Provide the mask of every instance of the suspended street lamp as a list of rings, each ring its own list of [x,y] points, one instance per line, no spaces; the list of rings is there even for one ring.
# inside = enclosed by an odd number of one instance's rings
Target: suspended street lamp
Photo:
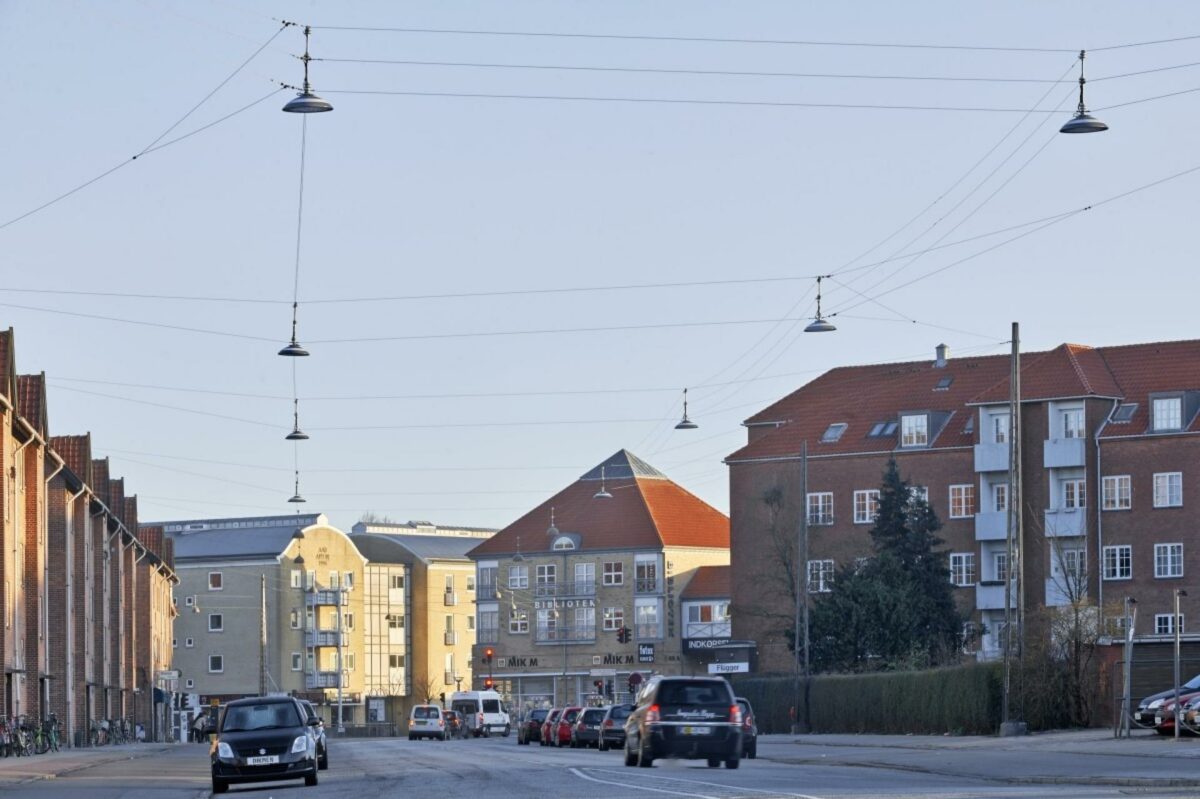
[[[681,421],[675,425],[675,430],[686,430],[697,429],[698,425],[689,419],[688,414],[688,402],[687,397],[688,389],[684,387],[683,394],[683,413]]]
[[[831,332],[837,329],[832,323],[823,318],[821,311],[821,284],[822,276],[817,276],[817,310],[813,321],[805,327],[804,332],[808,333]]]
[[[308,74],[308,66],[311,59],[309,52],[309,40],[311,33],[311,26],[305,26],[304,30],[305,42],[305,49],[304,54],[301,58],[304,66],[304,79],[301,92],[294,98],[284,105],[282,110],[291,113],[316,113],[333,111],[333,106],[329,102],[319,97],[312,92]]]
[[[285,440],[295,441],[302,440],[308,440],[310,437],[299,428],[298,419],[298,398],[294,398],[294,426],[291,432],[285,436]]]
[[[550,510],[550,524],[547,530],[547,535],[556,536],[559,534],[559,530],[555,524],[555,509],[553,505]]]
[[[1084,63],[1086,51],[1081,50],[1079,56],[1080,66],[1079,89],[1079,100],[1075,116],[1060,128],[1060,133],[1083,133],[1102,132],[1108,130],[1107,124],[1088,114],[1084,101],[1084,88],[1086,81],[1084,75]]]
[[[609,499],[614,498],[612,494],[606,490],[605,483],[605,468],[602,464],[601,469],[601,485],[600,490],[592,497],[599,499]]]
[[[294,495],[287,500],[290,503],[305,503],[306,501],[299,492],[298,481],[298,469],[295,473],[295,480]]]

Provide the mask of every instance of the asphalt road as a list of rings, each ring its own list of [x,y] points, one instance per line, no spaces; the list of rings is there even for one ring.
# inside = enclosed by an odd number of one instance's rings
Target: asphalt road
[[[1011,750],[1000,744],[952,751],[803,743],[783,736],[761,739],[758,760],[744,760],[739,770],[709,769],[703,761],[659,761],[653,769],[624,768],[620,753],[518,746],[514,737],[443,742],[388,739],[331,742],[331,766],[314,789],[297,782],[234,786],[229,796],[351,799],[404,796],[475,799],[501,799],[543,796],[607,799],[689,797],[693,799],[728,799],[732,797],[805,797],[900,796],[910,798],[1022,797],[1197,796],[1200,787],[1156,786],[1148,781],[1172,776],[1172,764],[1158,757],[1127,757],[1127,765],[1105,754],[1103,772],[1132,780],[1127,786],[1094,784],[1101,758],[1034,747]],[[196,799],[209,796],[210,784],[206,749],[198,745],[180,745],[159,753],[82,767],[49,779],[21,781],[20,772],[0,773],[0,793],[6,799]],[[1200,742],[1186,750],[1169,750],[1180,778],[1194,777],[1200,786]]]

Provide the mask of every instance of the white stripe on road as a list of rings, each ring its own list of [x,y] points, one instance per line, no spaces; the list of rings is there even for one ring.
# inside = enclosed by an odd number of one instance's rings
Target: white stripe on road
[[[630,789],[649,792],[669,794],[678,796],[693,797],[696,799],[720,799],[719,797],[709,796],[708,795],[654,788],[627,783],[607,780],[603,780],[583,774],[577,767],[568,769],[576,776],[587,781]],[[618,772],[623,774],[626,772]]]
[[[776,790],[739,786],[727,784],[662,776],[649,773],[634,772],[628,776],[648,777],[652,779],[686,783],[705,786],[725,788],[731,790],[770,794],[776,796],[794,797],[798,799],[823,799],[815,795],[785,792]],[[590,770],[616,774],[625,774],[628,772],[606,769],[590,769]]]

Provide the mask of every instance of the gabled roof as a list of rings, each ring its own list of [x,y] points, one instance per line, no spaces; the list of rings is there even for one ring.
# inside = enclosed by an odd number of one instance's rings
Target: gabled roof
[[[472,550],[469,555],[474,558],[503,554],[548,552],[556,536],[549,532],[552,513],[555,527],[560,534],[577,534],[580,550],[657,550],[668,547],[729,548],[729,521],[727,517],[631,454],[621,450]],[[595,497],[601,486],[599,478],[601,464],[605,466],[605,488],[612,498]],[[625,468],[630,476],[613,478],[608,470],[610,462],[617,469]]]
[[[46,405],[45,373],[29,375],[17,375],[17,413],[26,420],[42,438],[46,437],[48,423]]]
[[[1104,438],[1146,433],[1150,427],[1150,394],[1164,392],[1200,390],[1200,340],[1181,341],[1107,347],[1098,350],[1111,370],[1118,376],[1125,391],[1123,398],[1125,402],[1137,403],[1137,408],[1127,424],[1108,424],[1102,434]],[[1186,430],[1200,433],[1200,417],[1185,420]]]
[[[293,515],[159,522],[148,523],[144,526],[162,526],[169,540],[174,542],[174,561],[182,563],[189,560],[251,560],[277,557],[287,549],[296,530],[316,525],[327,525],[327,518],[322,514]]]
[[[1050,351],[1030,356],[1022,356],[1020,389],[1023,401],[1058,398],[1092,396],[1114,398],[1123,396],[1123,391],[1098,350],[1083,345],[1063,344]],[[1006,374],[1000,381],[976,397],[973,402],[982,404],[1008,401],[1010,394],[1010,375]]]
[[[362,533],[352,533],[350,539],[359,551],[369,562],[382,563],[403,563],[411,565],[416,559],[428,563],[435,561],[455,561],[470,562],[467,553],[480,543],[478,538]]]
[[[17,389],[16,367],[15,360],[15,344],[13,327],[0,332],[0,394],[11,404],[15,404]]]
[[[682,600],[713,599],[731,599],[731,567],[727,565],[717,565],[713,566],[701,566],[681,594]]]
[[[63,459],[68,469],[85,484],[92,488],[92,466],[90,433],[82,435],[66,436],[51,436],[50,445]]]

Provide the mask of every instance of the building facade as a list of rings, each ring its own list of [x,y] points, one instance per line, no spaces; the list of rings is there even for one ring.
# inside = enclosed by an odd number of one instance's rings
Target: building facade
[[[1003,643],[1005,594],[1027,613],[1077,604],[1094,605],[1101,629],[1118,633],[1124,622],[1122,599],[1135,596],[1142,611],[1135,634],[1148,639],[1174,634],[1172,603],[1200,549],[1187,517],[1187,497],[1200,501],[1200,426],[1200,341],[1096,348],[1072,345],[1022,355],[1018,426],[1010,414],[1009,355],[950,359],[942,346],[933,361],[835,368],[747,420],[747,444],[729,456],[732,538],[732,584],[735,636],[756,641],[763,670],[790,670],[795,601],[789,564],[796,561],[801,512],[807,520],[809,559],[802,567],[809,595],[828,591],[836,567],[870,555],[870,531],[883,470],[894,457],[904,478],[926,496],[940,519],[959,608],[973,620],[967,651],[981,658],[998,657]],[[1020,507],[1014,507],[1014,558],[1009,564],[1010,501],[1013,491],[1009,460],[1015,429],[1020,437]],[[800,496],[802,450],[806,445],[808,494]]]
[[[12,329],[0,332],[0,498],[4,518],[0,530],[0,616],[3,620],[0,653],[4,681],[0,694],[0,717],[59,718],[61,739],[67,746],[83,743],[92,724],[102,719],[125,719],[142,726],[151,740],[165,736],[164,710],[169,704],[167,670],[171,662],[154,643],[170,637],[174,614],[170,601],[175,577],[170,546],[138,536],[136,497],[126,497],[123,479],[111,479],[108,460],[92,458],[90,435],[50,436],[44,375],[18,375],[15,368],[15,343]]]
[[[598,700],[600,692],[617,699],[628,694],[630,683],[657,674],[687,673],[682,648],[681,594],[700,567],[729,564],[729,519],[623,449],[471,551],[476,570],[475,688],[491,683],[517,708]],[[492,662],[483,662],[490,648]]]

